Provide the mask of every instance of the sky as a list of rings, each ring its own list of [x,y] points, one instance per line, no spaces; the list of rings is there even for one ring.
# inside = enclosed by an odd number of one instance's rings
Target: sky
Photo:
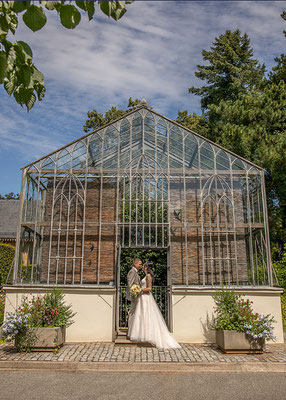
[[[286,9],[286,1],[136,1],[127,7],[127,13],[117,22],[107,17],[96,6],[96,16],[90,23],[84,14],[80,23],[73,31],[62,27],[56,13],[45,10],[49,20],[43,29],[34,33],[20,21],[16,36],[12,40],[23,40],[31,46],[35,65],[45,76],[46,95],[42,101],[37,103],[29,113],[8,96],[1,84],[0,87],[0,195],[11,192],[20,193],[21,167],[84,135],[83,126],[87,118],[86,112],[94,109],[103,113],[113,106],[125,109],[129,98],[145,98],[154,110],[172,119],[176,118],[178,110],[186,110],[200,114],[200,98],[189,93],[187,88],[203,84],[194,75],[197,65],[204,63],[201,53],[202,49],[208,50],[216,37],[228,30],[240,29],[241,32],[249,35],[255,58],[266,65],[268,71],[274,66],[274,58],[285,52],[286,39],[282,32],[286,24],[279,15]]]

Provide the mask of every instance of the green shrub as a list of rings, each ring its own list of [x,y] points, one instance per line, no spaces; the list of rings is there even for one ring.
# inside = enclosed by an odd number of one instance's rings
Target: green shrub
[[[18,309],[18,311],[23,313],[25,315],[30,314],[29,322],[30,327],[68,327],[74,322],[72,319],[76,313],[72,313],[71,305],[66,305],[64,299],[64,294],[61,289],[54,287],[49,294],[48,292],[43,296],[32,296],[29,301],[27,296],[23,299],[22,303]]]
[[[286,279],[286,243],[284,246],[284,250],[281,256],[278,252],[276,248],[275,247],[272,251],[272,257],[277,259],[272,263],[276,272],[278,280],[280,286],[284,288],[284,293],[281,297],[281,306],[282,310],[283,328],[285,332],[286,330]]]
[[[5,293],[3,289],[1,289],[0,292],[0,326],[2,325],[4,317],[5,301]]]
[[[216,305],[214,310],[215,312],[214,328],[224,330],[233,330],[241,332],[245,332],[245,326],[248,322],[249,318],[248,318],[251,313],[251,306],[249,300],[241,303],[241,295],[235,294],[234,290],[231,290],[222,288],[222,289],[217,291],[213,296]]]
[[[283,330],[286,331],[286,292],[284,292],[282,296],[281,294],[281,304],[282,314]]]
[[[6,280],[12,263],[15,255],[15,248],[13,245],[2,243],[0,243],[0,285],[4,284]]]

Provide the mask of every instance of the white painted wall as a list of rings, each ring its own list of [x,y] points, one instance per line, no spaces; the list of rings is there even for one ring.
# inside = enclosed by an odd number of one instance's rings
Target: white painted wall
[[[214,302],[212,298],[213,290],[203,290],[196,289],[187,291],[183,289],[174,289],[172,299],[173,309],[172,307],[173,317],[173,334],[177,341],[185,343],[204,343],[215,342],[215,332],[209,328],[213,318],[213,314]],[[238,292],[242,293],[253,302],[253,307],[254,311],[264,315],[272,314],[276,321],[274,329],[274,334],[278,339],[276,343],[284,343],[281,308],[281,302],[280,298],[281,290],[274,289],[262,290],[239,290]]]
[[[65,292],[65,304],[72,304],[72,310],[77,313],[73,319],[75,323],[68,328],[66,334],[66,342],[80,342],[111,341],[115,339],[114,315],[115,305],[115,290],[94,289],[94,290],[87,289],[87,290],[82,289],[78,290],[68,289]],[[16,288],[6,288],[6,296],[5,313],[14,311],[20,304],[24,296],[38,295],[47,291],[43,289],[34,290],[36,289],[25,290],[21,289],[17,292]]]
[[[76,322],[67,329],[66,342],[80,342],[113,341],[115,338],[115,289],[110,288],[106,289],[98,288],[64,288],[66,304],[72,304],[72,309],[77,313],[73,320]],[[214,303],[212,297],[214,290],[175,288],[172,295],[173,335],[179,342],[192,343],[200,343],[215,342],[215,338],[214,331],[210,330],[210,324],[212,320]],[[274,316],[276,321],[274,333],[278,339],[278,343],[283,343],[283,331],[280,298],[281,290],[273,289],[237,291],[241,293],[245,293],[246,297],[253,301],[253,307],[256,312],[266,315],[270,313]],[[20,305],[22,298],[30,293],[36,295],[48,291],[43,288],[29,288],[5,287],[7,295],[5,309],[5,313],[12,311]]]

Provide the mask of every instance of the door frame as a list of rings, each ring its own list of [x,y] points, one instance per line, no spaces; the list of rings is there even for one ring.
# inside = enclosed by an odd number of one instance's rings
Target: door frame
[[[167,274],[167,325],[170,331],[173,332],[172,313],[172,282],[171,267],[170,244],[166,247],[140,247],[142,246],[126,247],[122,248],[119,244],[116,249],[116,269],[115,273],[116,279],[116,290],[115,313],[115,330],[117,334],[120,332],[119,320],[120,310],[119,311],[120,303],[120,269],[121,255],[122,249],[129,249],[150,250],[148,249],[157,250],[166,250],[167,257],[167,266],[166,270]]]

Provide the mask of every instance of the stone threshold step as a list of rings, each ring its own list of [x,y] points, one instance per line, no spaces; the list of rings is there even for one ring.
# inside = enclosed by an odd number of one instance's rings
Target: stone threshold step
[[[136,342],[128,340],[125,335],[125,337],[117,337],[115,340],[115,345],[123,346],[126,345],[134,347],[153,347],[150,343]]]

